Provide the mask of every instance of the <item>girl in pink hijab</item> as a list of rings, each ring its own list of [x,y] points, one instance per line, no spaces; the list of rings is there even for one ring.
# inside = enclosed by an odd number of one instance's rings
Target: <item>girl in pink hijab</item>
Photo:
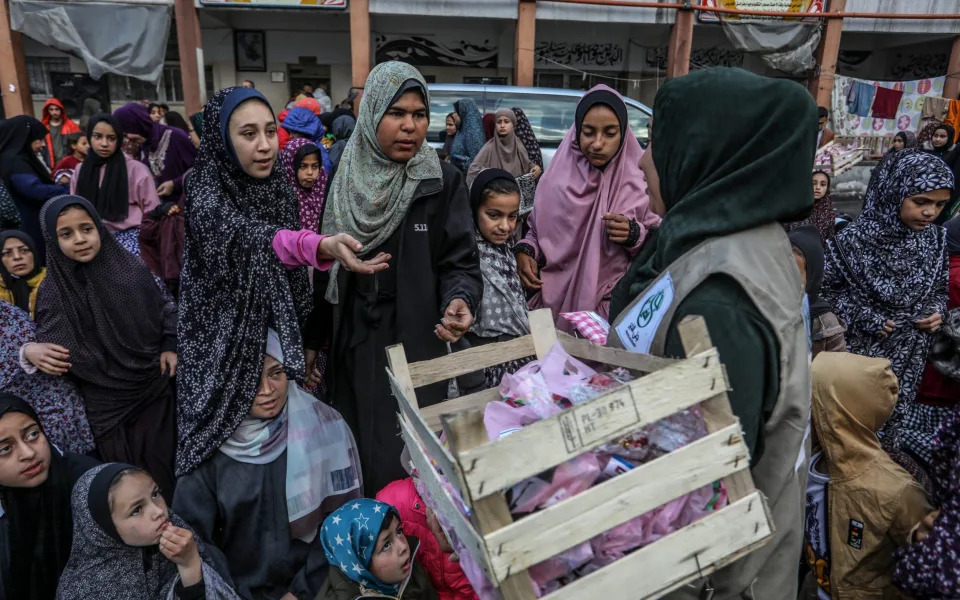
[[[526,288],[537,291],[528,304],[533,309],[546,307],[551,309],[558,327],[570,331],[571,327],[559,315],[564,312],[594,311],[607,319],[611,292],[646,239],[649,230],[658,227],[661,219],[651,209],[644,176],[638,165],[643,152],[627,122],[626,106],[618,92],[600,84],[584,95],[578,105],[574,125],[566,135],[541,180],[536,192],[535,207],[529,219],[530,231],[515,248],[520,276]]]

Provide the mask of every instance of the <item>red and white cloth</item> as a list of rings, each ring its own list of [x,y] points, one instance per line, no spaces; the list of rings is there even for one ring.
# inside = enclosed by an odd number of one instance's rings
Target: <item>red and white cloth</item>
[[[606,344],[610,327],[608,322],[596,312],[588,311],[561,313],[561,316],[571,323],[579,333],[592,342],[602,346]]]

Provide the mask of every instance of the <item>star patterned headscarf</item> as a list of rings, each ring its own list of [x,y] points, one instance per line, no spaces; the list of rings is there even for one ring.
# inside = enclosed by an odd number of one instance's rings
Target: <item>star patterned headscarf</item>
[[[388,504],[371,499],[361,498],[343,505],[327,517],[322,525],[321,542],[329,564],[339,568],[345,576],[366,588],[390,595],[396,595],[399,589],[399,585],[387,585],[376,578],[368,569],[376,546],[378,537],[387,515],[392,513],[399,520],[400,516],[395,508]]]

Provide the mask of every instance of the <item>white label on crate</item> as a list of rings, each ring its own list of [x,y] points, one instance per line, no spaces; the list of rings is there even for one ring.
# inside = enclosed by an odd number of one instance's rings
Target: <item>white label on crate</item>
[[[626,315],[615,329],[625,349],[639,353],[649,353],[653,340],[662,320],[673,302],[674,296],[674,286],[669,271],[648,290]]]
[[[627,432],[636,428],[636,424],[641,420],[630,386],[625,386],[590,402],[570,409],[561,415],[560,422],[561,429],[568,452],[574,453],[619,431]]]

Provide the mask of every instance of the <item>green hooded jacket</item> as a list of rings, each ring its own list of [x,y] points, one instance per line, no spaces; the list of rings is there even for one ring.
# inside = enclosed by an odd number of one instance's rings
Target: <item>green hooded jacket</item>
[[[817,139],[817,107],[806,89],[794,82],[755,75],[741,69],[710,68],[674,79],[662,86],[654,103],[653,156],[667,213],[659,229],[652,234],[612,294],[610,322],[669,265],[706,239],[735,233],[773,222],[791,221],[806,217],[813,207],[812,171]],[[676,326],[687,315],[703,315],[731,382],[730,402],[742,425],[754,464],[763,452],[762,427],[777,400],[779,388],[779,349],[775,333],[737,282],[723,274],[709,277],[681,302],[671,323],[666,342],[666,355],[677,357],[685,356]]]

